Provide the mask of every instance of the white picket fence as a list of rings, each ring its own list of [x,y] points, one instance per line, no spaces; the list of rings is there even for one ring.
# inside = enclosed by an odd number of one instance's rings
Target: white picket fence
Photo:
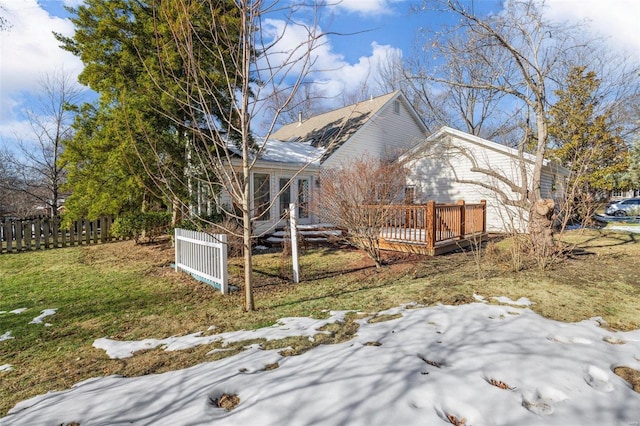
[[[207,233],[176,228],[175,231],[175,265],[176,271],[184,271],[192,274],[195,278],[219,288],[223,294],[228,294],[227,249],[227,236],[224,234],[207,234]]]

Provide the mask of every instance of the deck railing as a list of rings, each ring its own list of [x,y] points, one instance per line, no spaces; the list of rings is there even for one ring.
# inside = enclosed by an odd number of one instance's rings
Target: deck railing
[[[438,204],[432,201],[422,205],[402,205],[366,206],[367,209],[377,210],[382,208],[384,225],[381,230],[382,240],[421,244],[432,250],[440,242],[468,238],[485,234],[486,230],[486,201],[482,200],[479,204],[470,204],[460,201],[456,204]]]

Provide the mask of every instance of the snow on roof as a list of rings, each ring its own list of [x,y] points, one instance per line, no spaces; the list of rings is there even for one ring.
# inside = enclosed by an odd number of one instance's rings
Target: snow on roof
[[[272,139],[268,139],[265,144],[263,141],[258,141],[258,144],[264,143],[263,149],[259,157],[260,160],[269,162],[299,164],[302,165],[307,164],[318,165],[326,149],[313,147],[310,142],[291,142]],[[241,156],[241,150],[234,145],[229,144],[229,149],[237,155]]]
[[[275,162],[282,162],[306,164],[319,164],[320,159],[325,152],[325,148],[318,148],[311,146],[311,142],[291,142],[269,139],[260,157],[261,160]]]
[[[322,161],[326,160],[341,146],[352,137],[383,110],[390,102],[403,96],[399,90],[390,93],[320,114],[309,117],[301,121],[297,121],[283,126],[272,134],[273,138],[290,141],[310,141],[313,146],[326,148]],[[409,111],[414,117],[419,125],[424,126],[422,121],[410,106]]]

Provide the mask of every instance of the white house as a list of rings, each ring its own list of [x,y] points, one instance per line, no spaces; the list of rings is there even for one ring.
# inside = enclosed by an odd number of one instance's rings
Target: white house
[[[499,194],[488,188],[494,186],[508,193],[512,190],[503,182],[473,169],[489,169],[511,181],[520,184],[517,150],[460,131],[445,127],[428,137],[426,126],[401,91],[397,91],[286,125],[272,134],[252,171],[251,190],[254,195],[253,205],[256,231],[259,235],[282,223],[286,208],[290,202],[298,202],[300,223],[316,223],[320,221],[307,208],[319,181],[320,169],[346,165],[354,159],[366,157],[405,161],[410,171],[405,194],[414,198],[404,202],[423,203],[429,200],[440,202],[454,202],[461,200],[472,202],[487,201],[487,230],[505,231],[511,224],[521,228],[524,218],[522,213],[504,205]],[[562,190],[568,171],[547,161],[543,173],[543,197],[552,198]],[[525,154],[530,179],[534,157]]]
[[[256,233],[266,232],[283,223],[285,208],[292,202],[298,202],[299,224],[312,223],[319,221],[307,208],[317,186],[320,169],[335,167],[341,164],[347,164],[353,159],[365,156],[394,159],[425,139],[426,127],[401,91],[391,93],[285,125],[272,134],[252,171],[251,190],[254,195],[253,205]]]
[[[442,127],[400,158],[405,162],[410,173],[408,184],[414,186],[415,202],[420,203],[432,200],[439,202],[448,202],[459,200],[472,203],[487,200],[487,231],[526,230],[528,211],[510,206],[508,200],[517,200],[519,195],[515,186],[520,186],[523,178],[520,165],[522,164],[517,150],[449,127]],[[560,199],[563,195],[564,188],[570,172],[556,163],[545,160],[542,172],[541,191],[542,198]],[[527,172],[526,177],[530,188],[535,156],[525,153],[523,157]]]

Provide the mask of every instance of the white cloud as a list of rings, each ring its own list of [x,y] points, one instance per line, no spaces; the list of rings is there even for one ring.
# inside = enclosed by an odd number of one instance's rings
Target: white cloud
[[[549,7],[548,13],[550,17],[560,21],[569,21],[588,20],[593,31],[608,38],[611,46],[622,50],[635,53],[637,59],[640,59],[640,31],[638,27],[640,22],[640,1],[634,0],[617,0],[613,1],[591,0],[546,0]]]
[[[332,67],[324,68],[328,71],[321,72],[317,83],[321,84],[328,96],[338,96],[345,91],[361,89],[366,83],[370,86],[374,85],[377,77],[378,65],[385,62],[388,58],[397,56],[402,54],[400,49],[389,45],[381,45],[376,42],[372,42],[370,55],[360,57],[356,63],[350,64],[343,59],[341,55],[334,54],[332,58],[326,58],[325,62]]]
[[[77,74],[82,70],[82,62],[70,53],[62,50],[52,32],[56,32],[69,36],[73,34],[74,29],[70,20],[52,16],[40,6],[36,0],[0,0],[0,4],[4,9],[3,14],[11,25],[10,30],[0,32],[0,45],[2,52],[2,60],[0,64],[0,119],[3,123],[0,133],[1,137],[12,137],[8,130],[14,127],[21,127],[17,121],[17,112],[22,108],[28,96],[35,93],[39,88],[39,83],[45,75],[62,70],[66,73]]]
[[[348,62],[342,54],[335,51],[330,39],[323,38],[315,47],[311,54],[313,65],[308,76],[317,86],[326,98],[336,98],[338,107],[342,99],[340,95],[347,91],[359,90],[366,82],[375,81],[378,64],[385,61],[388,57],[401,55],[401,49],[387,45],[381,45],[375,42],[371,42],[371,51],[366,55],[359,57],[357,62],[352,64]],[[308,32],[300,25],[287,27],[284,33],[285,25],[284,21],[276,20],[267,20],[265,29],[269,39],[275,39],[277,33],[282,35],[269,56],[273,69],[288,59],[296,57],[292,52],[297,51],[298,56],[302,55],[308,47],[305,43],[308,39]],[[302,65],[298,64],[291,67],[290,74],[296,76],[302,71]],[[322,31],[318,29],[318,34]]]
[[[335,7],[352,13],[367,14],[385,14],[390,12],[389,1],[387,0],[342,0],[337,2]]]

